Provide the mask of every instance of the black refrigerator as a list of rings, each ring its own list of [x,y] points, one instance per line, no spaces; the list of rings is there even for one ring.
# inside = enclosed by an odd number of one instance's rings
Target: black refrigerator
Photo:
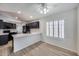
[[[30,33],[30,28],[27,24],[26,26],[23,26],[23,33]]]

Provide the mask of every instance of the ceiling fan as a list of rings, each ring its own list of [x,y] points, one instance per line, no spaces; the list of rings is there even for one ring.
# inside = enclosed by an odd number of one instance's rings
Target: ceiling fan
[[[49,10],[48,7],[47,3],[39,3],[39,10],[41,14],[47,14]]]

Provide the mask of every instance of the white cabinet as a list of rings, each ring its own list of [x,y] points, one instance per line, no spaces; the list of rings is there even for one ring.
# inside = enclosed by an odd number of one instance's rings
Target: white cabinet
[[[42,37],[41,39],[41,34],[39,32],[38,34],[28,35],[25,36],[24,34],[24,36],[15,38],[15,35],[14,38],[14,52],[16,52],[31,45],[40,41],[41,41]]]

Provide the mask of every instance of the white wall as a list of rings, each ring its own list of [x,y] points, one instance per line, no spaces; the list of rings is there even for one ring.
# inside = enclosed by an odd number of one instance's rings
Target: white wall
[[[77,13],[76,9],[72,9],[74,10],[71,10],[60,13],[48,16],[48,17],[40,19],[41,21],[41,31],[43,35],[43,41],[48,43],[51,44],[61,47],[62,47],[69,50],[76,52],[77,50],[77,42],[76,44],[77,38],[76,40],[77,36],[77,24],[76,19],[77,21],[76,17],[77,19],[76,15],[77,17]],[[46,36],[46,23],[47,21],[58,20],[59,19],[61,19],[59,20],[64,19],[65,24],[64,28],[65,26],[64,30],[65,29],[64,31],[65,35],[64,33],[65,37],[63,40],[58,38],[56,39],[57,38],[52,38],[51,36],[51,38]]]
[[[79,7],[78,5],[77,14],[77,32],[78,30],[77,35],[77,51],[79,56]]]

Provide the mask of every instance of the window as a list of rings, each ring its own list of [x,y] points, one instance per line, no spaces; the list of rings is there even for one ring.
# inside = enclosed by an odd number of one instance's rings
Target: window
[[[47,30],[47,36],[51,37],[55,37],[64,38],[64,20],[58,20],[60,21],[56,20],[55,21],[51,21],[46,23],[47,25],[46,24]]]
[[[53,25],[52,27],[53,23],[53,22],[48,23],[51,25],[49,25],[50,27],[49,26],[50,31],[50,36],[53,37]]]
[[[54,21],[54,37],[58,37],[58,21]]]
[[[53,22],[47,22],[47,36],[49,36],[53,37]]]
[[[60,20],[59,23],[59,38],[64,38],[64,20]]]
[[[49,25],[50,27],[49,22],[47,22],[46,24],[47,28],[46,26],[47,31],[45,32],[47,32],[47,36],[49,36],[49,32],[50,34],[49,29]]]

